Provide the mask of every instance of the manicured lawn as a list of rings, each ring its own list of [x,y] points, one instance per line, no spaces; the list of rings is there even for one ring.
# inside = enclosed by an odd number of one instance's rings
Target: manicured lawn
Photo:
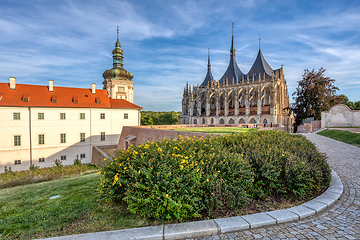
[[[317,134],[324,136],[329,137],[333,139],[358,146],[360,146],[360,134],[347,131],[337,130],[331,130],[327,129],[325,130],[320,132]]]
[[[251,128],[233,127],[201,127],[197,128],[186,128],[174,129],[177,131],[197,132],[216,133],[222,134],[226,134],[236,132],[236,133],[240,132],[244,132],[255,131],[259,128]]]
[[[0,239],[27,239],[76,234],[117,229],[138,227],[149,225],[158,224],[145,219],[128,213],[120,204],[110,203],[106,203],[101,193],[95,189],[99,186],[100,176],[96,173],[92,173],[73,177],[62,178],[57,180],[3,189],[0,190]],[[51,200],[49,198],[57,195],[61,195],[59,197]]]

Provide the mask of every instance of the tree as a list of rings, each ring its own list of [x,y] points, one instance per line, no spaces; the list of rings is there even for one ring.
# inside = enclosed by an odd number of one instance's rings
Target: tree
[[[141,125],[169,125],[180,124],[180,118],[181,112],[173,112],[175,111],[167,112],[160,112],[146,111],[142,111],[141,116]]]
[[[349,101],[348,97],[343,94],[341,94],[340,97],[342,98],[342,102],[341,103],[348,106],[351,110],[360,110],[360,101],[356,101],[356,102]]]
[[[339,90],[334,84],[335,80],[324,76],[325,69],[321,68],[318,71],[305,69],[302,76],[302,80],[298,81],[298,85],[295,91],[292,95],[295,102],[292,106],[292,111],[294,112],[296,123],[299,125],[302,120],[313,116],[315,120],[319,120],[321,117],[321,112],[329,110],[331,106],[342,102],[342,97],[336,95],[336,91]]]

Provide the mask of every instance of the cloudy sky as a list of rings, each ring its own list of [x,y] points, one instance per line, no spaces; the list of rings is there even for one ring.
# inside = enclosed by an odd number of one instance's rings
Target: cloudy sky
[[[279,1],[275,0],[221,0],[190,0],[134,0],[130,1],[114,0],[60,0],[54,1],[42,0],[0,0],[0,82],[8,82],[10,76],[17,77],[17,83],[47,85],[49,79],[53,79],[55,86],[90,88],[92,82],[96,83],[97,88],[102,89],[102,72],[112,67],[112,52],[116,39],[116,25],[120,26],[120,40],[124,54],[124,68],[134,74],[134,102],[147,110],[163,111],[180,110],[183,90],[187,81],[192,85],[201,84],[206,74],[207,64],[207,52],[210,47],[212,69],[215,80],[219,79],[225,71],[228,64],[231,39],[231,24],[235,24],[234,32],[237,63],[244,73],[248,72],[257,54],[259,46],[259,34],[261,34],[261,49],[267,61],[273,69],[280,68],[283,64],[290,95],[293,93],[305,69],[318,69],[322,67],[326,69],[325,75],[335,79],[339,94],[346,94],[352,102],[360,100],[360,1],[356,0]]]

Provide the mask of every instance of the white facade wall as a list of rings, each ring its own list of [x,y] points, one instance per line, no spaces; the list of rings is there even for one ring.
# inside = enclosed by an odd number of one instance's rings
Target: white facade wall
[[[83,163],[91,163],[92,146],[111,145],[117,145],[123,126],[135,126],[139,125],[140,119],[139,109],[77,108],[16,107],[0,107],[0,173],[4,171],[5,166],[10,167],[16,171],[29,169],[31,158],[34,165],[42,167],[46,167],[53,166],[55,158],[61,160],[61,156],[66,156],[66,160],[62,161],[64,165],[73,164],[75,158],[85,154],[85,158],[81,159]],[[21,146],[14,146],[14,136],[21,135]],[[61,143],[60,134],[66,134],[66,143]],[[13,113],[20,113],[20,120],[13,120]],[[44,144],[39,144],[39,135],[44,134]],[[85,133],[85,142],[80,142],[80,133]],[[44,113],[44,119],[39,121],[38,117],[38,113]],[[101,142],[101,132],[105,132],[105,140]],[[14,160],[21,160],[21,165],[14,165]],[[66,119],[60,119],[60,113],[65,113]],[[80,119],[80,113],[85,113],[85,119]],[[101,119],[101,113],[105,113],[105,119]],[[45,162],[39,162],[39,158],[45,158]],[[31,125],[31,148],[30,145],[30,127]],[[124,119],[124,114],[128,114],[128,119]]]

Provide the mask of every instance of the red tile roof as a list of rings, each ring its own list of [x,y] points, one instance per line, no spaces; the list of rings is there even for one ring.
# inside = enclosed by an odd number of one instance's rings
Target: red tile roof
[[[95,94],[92,94],[91,89],[81,88],[53,87],[53,92],[49,92],[48,86],[20,84],[16,84],[16,88],[14,90],[10,90],[10,85],[7,83],[0,83],[0,106],[21,106],[44,107],[64,107],[87,108],[131,108],[142,109],[141,107],[122,99],[113,99],[109,98],[106,90],[96,90]]]

